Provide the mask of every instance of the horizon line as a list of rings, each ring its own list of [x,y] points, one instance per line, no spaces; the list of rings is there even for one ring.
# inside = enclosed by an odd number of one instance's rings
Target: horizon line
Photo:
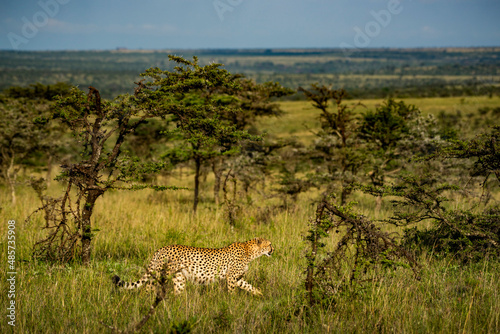
[[[290,52],[294,51],[298,52],[309,51],[340,51],[347,50],[351,52],[361,51],[382,50],[444,50],[479,49],[492,49],[495,51],[500,51],[500,45],[495,46],[430,46],[408,47],[367,47],[359,48],[353,47],[349,48],[335,47],[278,47],[274,48],[264,47],[242,47],[228,48],[224,47],[204,48],[138,48],[118,47],[106,49],[40,49],[24,50],[0,49],[0,52],[83,52],[163,52],[167,53],[173,51],[256,51],[273,53],[273,51],[286,51]]]

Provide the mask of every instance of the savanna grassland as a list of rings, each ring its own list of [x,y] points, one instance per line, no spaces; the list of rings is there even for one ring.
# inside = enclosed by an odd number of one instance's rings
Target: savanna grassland
[[[498,259],[486,258],[478,262],[465,264],[454,260],[453,255],[443,256],[427,251],[418,256],[422,269],[419,280],[404,266],[387,270],[356,288],[344,290],[326,302],[309,309],[305,297],[305,279],[307,244],[304,240],[320,194],[314,189],[301,193],[294,205],[280,209],[278,198],[271,196],[276,190],[274,185],[264,182],[248,194],[235,223],[229,224],[225,208],[215,205],[212,194],[213,176],[208,173],[201,185],[201,199],[197,214],[192,213],[192,190],[142,191],[110,191],[97,201],[93,217],[94,237],[91,263],[87,267],[77,263],[57,265],[31,259],[33,245],[43,234],[43,214],[37,213],[29,220],[25,220],[40,204],[35,192],[26,185],[18,186],[17,205],[11,205],[7,188],[0,188],[0,222],[2,265],[7,267],[7,221],[15,220],[16,254],[15,275],[16,327],[10,327],[3,315],[0,327],[2,333],[111,333],[102,323],[122,329],[143,317],[154,300],[154,294],[143,289],[131,292],[116,290],[111,281],[113,274],[128,280],[136,279],[143,274],[149,258],[156,249],[169,244],[182,244],[204,247],[220,247],[259,236],[271,240],[275,248],[274,256],[259,258],[251,264],[245,280],[262,290],[264,297],[254,297],[241,290],[229,295],[223,283],[204,287],[189,285],[183,295],[175,297],[170,293],[142,329],[143,333],[340,333],[500,333],[500,267]],[[298,137],[304,144],[314,140],[313,132],[319,127],[318,112],[306,101],[281,101],[284,116],[259,121],[259,128],[278,137]],[[485,127],[478,111],[500,107],[499,96],[414,98],[404,101],[418,106],[423,114],[444,115],[474,115],[475,129]],[[355,192],[351,199],[358,202],[356,209],[372,220],[390,216],[393,210],[388,202],[383,202],[380,211],[371,197]],[[162,183],[192,188],[192,170],[183,167],[160,177]],[[2,289],[0,299],[5,316],[9,288],[7,270],[2,269],[0,276]],[[60,195],[64,185],[52,181],[47,192],[55,196]],[[382,98],[359,101],[369,110],[382,103]],[[455,207],[468,207],[471,201],[465,196],[458,196]],[[336,234],[325,238],[326,249],[331,249],[338,241]],[[384,230],[402,234],[402,229],[383,224]],[[469,127],[465,117],[459,125],[466,134]],[[491,201],[498,201],[497,190]]]

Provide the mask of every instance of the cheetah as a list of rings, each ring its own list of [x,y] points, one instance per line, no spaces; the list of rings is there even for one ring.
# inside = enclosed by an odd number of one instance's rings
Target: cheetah
[[[173,275],[174,294],[178,295],[184,291],[187,279],[197,284],[207,284],[213,282],[217,279],[226,280],[228,291],[233,292],[236,286],[255,295],[262,295],[261,291],[242,279],[247,270],[250,262],[263,255],[270,256],[275,251],[270,241],[263,238],[255,238],[244,242],[236,242],[220,249],[206,248],[201,248],[179,245],[166,246],[156,251],[143,277],[135,282],[125,282],[115,275],[112,282],[118,287],[129,289],[138,288],[146,283],[151,286],[158,279],[159,273],[166,272]]]

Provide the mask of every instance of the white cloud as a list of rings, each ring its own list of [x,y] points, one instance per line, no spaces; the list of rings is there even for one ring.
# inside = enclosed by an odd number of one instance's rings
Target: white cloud
[[[139,26],[138,25],[139,30],[143,32],[151,32],[157,34],[168,34],[172,33],[177,32],[177,31],[176,27],[171,25],[165,24],[157,25],[147,24],[143,24]]]
[[[51,32],[68,34],[81,33],[94,33],[100,31],[99,27],[95,24],[81,24],[62,21],[55,19],[49,19],[48,23],[44,30]]]
[[[430,26],[426,25],[421,28],[421,32],[427,34],[434,34],[438,32],[433,28]]]

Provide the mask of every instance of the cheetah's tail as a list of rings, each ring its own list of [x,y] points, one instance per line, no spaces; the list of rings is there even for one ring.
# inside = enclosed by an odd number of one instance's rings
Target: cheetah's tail
[[[117,287],[127,289],[133,289],[141,287],[145,282],[148,282],[150,276],[147,272],[142,278],[137,281],[133,282],[127,282],[123,280],[118,276],[116,275],[112,277],[112,281]]]

